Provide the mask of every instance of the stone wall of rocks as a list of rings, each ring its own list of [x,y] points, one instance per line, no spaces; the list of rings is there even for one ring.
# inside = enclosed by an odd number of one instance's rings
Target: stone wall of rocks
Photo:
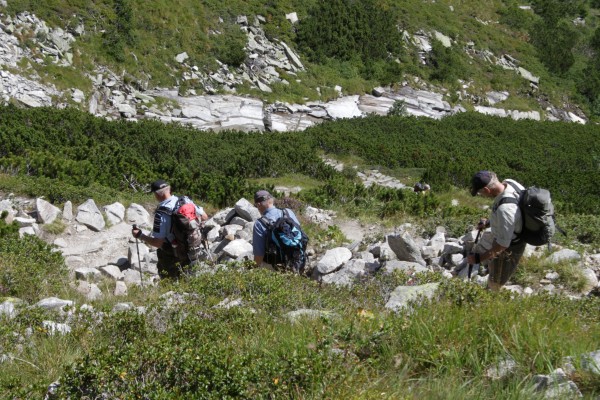
[[[55,245],[63,255],[73,277],[74,285],[92,300],[98,296],[125,294],[130,285],[151,285],[158,281],[156,249],[137,242],[131,237],[131,225],[136,224],[146,230],[151,228],[152,214],[138,203],[126,208],[119,203],[98,206],[92,198],[76,207],[69,201],[60,209],[42,199],[26,199],[8,196],[0,201],[0,211],[8,210],[8,221],[14,221],[20,225],[20,235],[37,235]],[[349,243],[344,247],[333,248],[310,242],[307,276],[324,283],[339,285],[351,285],[375,274],[400,272],[410,274],[426,271],[438,271],[448,278],[466,279],[469,271],[465,256],[473,247],[476,231],[470,232],[459,238],[448,237],[441,226],[433,237],[425,239],[415,234],[413,226],[407,224],[387,233],[383,241],[374,243],[363,237],[361,241]],[[206,226],[211,228],[207,235],[209,254],[204,269],[222,268],[227,261],[252,260],[252,231],[255,222],[261,215],[247,199],[240,199],[233,207],[219,211],[206,222]],[[578,265],[587,281],[582,293],[567,293],[565,288],[557,284],[558,274],[550,270],[536,287],[506,286],[510,290],[526,295],[541,291],[581,296],[598,289],[598,278],[600,274],[600,254],[580,254],[576,251],[554,247],[553,252],[545,258],[549,266],[569,259]],[[307,206],[303,219],[324,226],[335,224],[335,213]],[[66,226],[65,232],[57,236],[48,235],[40,226],[54,221],[61,218]],[[487,282],[487,267],[476,265],[472,269],[472,281],[483,285]],[[111,279],[119,283],[114,293],[102,293],[96,284],[99,279]],[[490,248],[492,241],[491,234],[486,230],[478,242],[478,251]],[[404,308],[406,298],[402,295],[402,302],[395,301],[395,296],[385,300],[390,309]],[[545,249],[528,246],[525,256],[541,255]]]

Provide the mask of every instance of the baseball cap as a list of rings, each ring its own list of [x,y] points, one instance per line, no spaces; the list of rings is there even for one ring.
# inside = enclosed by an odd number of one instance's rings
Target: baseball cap
[[[254,195],[254,201],[255,203],[259,203],[271,198],[272,198],[271,194],[268,191],[264,190],[258,190]]]
[[[159,179],[151,184],[151,192],[155,192],[166,187],[171,186],[166,181],[162,180]]]
[[[471,192],[472,196],[476,196],[478,191],[487,186],[490,182],[492,178],[491,171],[483,170],[476,173],[473,177],[471,181]]]

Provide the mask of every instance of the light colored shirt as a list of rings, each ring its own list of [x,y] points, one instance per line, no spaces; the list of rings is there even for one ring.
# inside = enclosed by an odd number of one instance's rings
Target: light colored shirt
[[[504,247],[509,247],[513,239],[516,239],[517,235],[522,229],[522,218],[520,210],[517,204],[505,203],[497,207],[502,198],[509,197],[519,200],[519,195],[513,187],[506,181],[502,182],[506,187],[503,193],[497,196],[494,200],[492,208],[493,211],[490,217],[490,221],[491,231],[497,243]],[[513,180],[509,180],[516,184],[519,189],[524,190],[524,186]]]
[[[254,225],[253,234],[253,252],[254,256],[265,256],[266,244],[267,227],[259,220],[257,220]],[[283,216],[283,211],[275,207],[271,207],[267,209],[263,215],[266,219],[272,222],[276,221]],[[290,209],[286,209],[290,218],[296,222],[300,227],[300,224],[294,212]]]

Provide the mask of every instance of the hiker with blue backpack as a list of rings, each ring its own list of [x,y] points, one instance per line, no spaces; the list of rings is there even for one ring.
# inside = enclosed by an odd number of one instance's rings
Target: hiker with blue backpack
[[[150,236],[144,234],[135,225],[132,230],[132,235],[136,238],[147,244],[158,248],[157,252],[158,260],[157,267],[160,277],[179,277],[183,268],[197,261],[201,250],[201,223],[209,218],[202,208],[196,205],[186,196],[176,196],[172,194],[170,184],[163,180],[157,180],[151,184],[151,191],[159,203],[154,215],[153,229]]]
[[[258,190],[254,196],[254,203],[262,217],[255,222],[253,232],[253,251],[255,263],[260,266],[264,262],[270,264],[275,270],[279,265],[296,273],[303,273],[307,259],[306,249],[308,238],[302,230],[298,219],[293,211],[287,207],[283,209],[275,207],[273,197],[267,190]]]
[[[519,183],[511,179],[507,179],[501,182],[493,171],[482,170],[476,173],[471,179],[471,194],[494,199],[489,220],[484,219],[477,225],[478,231],[490,227],[493,238],[492,248],[482,253],[469,254],[467,262],[471,265],[487,261],[489,273],[488,282],[488,288],[497,292],[506,283],[515,272],[527,244],[538,246],[545,244],[550,245],[550,241],[556,229],[567,235],[555,225],[554,216],[554,208],[552,204],[550,194],[547,190],[532,186],[527,189]]]

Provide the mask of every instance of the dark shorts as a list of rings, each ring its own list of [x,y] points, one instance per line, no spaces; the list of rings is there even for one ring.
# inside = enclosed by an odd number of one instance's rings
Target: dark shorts
[[[186,262],[181,262],[177,257],[172,247],[170,246],[163,246],[157,250],[157,256],[158,258],[157,267],[159,275],[162,278],[168,277],[171,278],[177,278],[179,277],[188,270],[191,263],[188,259]]]
[[[488,265],[489,271],[489,281],[502,286],[509,280],[516,270],[520,260],[524,252],[526,245],[527,244],[523,241],[516,244],[512,244],[497,257],[490,261]]]

